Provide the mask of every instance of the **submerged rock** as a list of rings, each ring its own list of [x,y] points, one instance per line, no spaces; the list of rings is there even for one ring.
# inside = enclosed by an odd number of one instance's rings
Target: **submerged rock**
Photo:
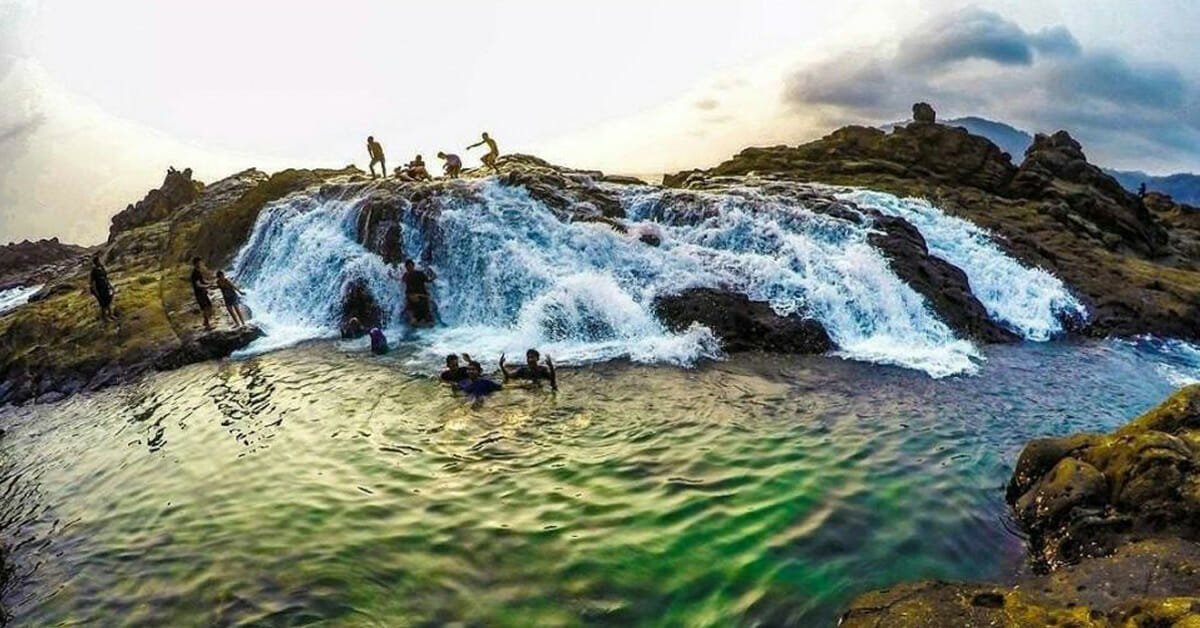
[[[1005,496],[1028,535],[1034,566],[1043,573],[1022,577],[1015,586],[929,582],[904,584],[857,597],[841,620],[841,627],[892,626],[899,628],[937,626],[1200,626],[1200,384],[1179,390],[1163,404],[1111,434],[1084,434],[1032,441],[1022,452]]]
[[[760,351],[786,353],[819,354],[832,350],[834,346],[823,326],[817,321],[796,315],[782,316],[774,312],[768,303],[750,300],[746,295],[709,288],[695,288],[678,294],[660,297],[654,303],[655,312],[673,331],[681,331],[694,323],[705,325],[719,337],[726,352]]]

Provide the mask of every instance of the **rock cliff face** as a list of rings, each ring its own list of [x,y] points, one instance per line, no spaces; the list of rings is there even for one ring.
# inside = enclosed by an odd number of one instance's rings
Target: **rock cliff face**
[[[56,238],[33,242],[27,241],[0,246],[0,291],[15,287],[40,284],[65,271],[67,267],[78,263],[90,250],[83,247],[62,243]]]
[[[1140,199],[1124,190],[1117,181],[1087,161],[1080,145],[1065,132],[1038,136],[1019,166],[988,140],[958,128],[927,121],[897,127],[893,133],[852,125],[806,145],[749,148],[712,169],[687,171],[664,177],[665,186],[701,189],[709,181],[738,175],[755,181],[784,180],[866,187],[899,195],[928,198],[942,209],[992,231],[999,245],[1025,263],[1047,269],[1063,279],[1085,300],[1093,316],[1083,332],[1098,336],[1152,334],[1200,339],[1200,232],[1193,214],[1157,194]]]
[[[1200,624],[1200,384],[1182,389],[1161,405],[1111,434],[1085,434],[1033,441],[1022,452],[1005,496],[1022,528],[1030,535],[1030,551],[1037,573],[1019,580],[1015,586],[929,582],[906,584],[858,597],[842,619],[842,627],[1023,626],[1067,625],[1085,627],[1132,626],[1188,626]]]

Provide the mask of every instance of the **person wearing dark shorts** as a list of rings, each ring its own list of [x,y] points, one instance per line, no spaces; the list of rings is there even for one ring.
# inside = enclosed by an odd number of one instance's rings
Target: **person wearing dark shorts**
[[[541,381],[548,381],[553,390],[557,390],[556,369],[550,356],[546,356],[545,365],[539,364],[540,354],[537,350],[532,348],[526,351],[526,364],[514,369],[507,366],[503,354],[500,359],[500,367],[503,373],[505,383],[512,379],[528,381],[530,386],[540,385]]]
[[[430,326],[434,324],[431,299],[428,286],[432,279],[430,274],[416,269],[414,260],[409,259],[404,262],[405,272],[402,279],[405,286],[406,302],[406,315],[411,326]]]
[[[245,321],[240,308],[240,297],[244,292],[228,278],[223,271],[218,271],[216,284],[221,294],[227,311],[235,326],[240,327],[245,327]]]
[[[207,331],[212,329],[211,321],[213,313],[213,305],[208,293],[208,289],[212,286],[207,280],[202,269],[200,256],[192,259],[193,268],[190,279],[196,301],[202,313],[204,327]]]
[[[112,311],[112,305],[114,297],[114,290],[108,277],[107,271],[102,262],[99,254],[92,257],[92,268],[90,274],[89,285],[91,294],[96,298],[101,312],[101,319],[106,320],[117,320]]]

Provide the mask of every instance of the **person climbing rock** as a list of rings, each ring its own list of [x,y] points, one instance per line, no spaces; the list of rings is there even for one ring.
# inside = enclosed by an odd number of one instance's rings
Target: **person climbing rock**
[[[457,155],[440,152],[436,155],[445,161],[443,168],[445,175],[451,178],[457,178],[462,169],[462,161]]]
[[[368,333],[370,340],[370,345],[372,353],[376,355],[382,355],[387,353],[389,349],[386,337],[381,329],[377,327],[372,327]]]
[[[379,163],[381,167],[381,174],[386,177],[387,173],[385,156],[381,144],[375,140],[373,136],[367,136],[367,146],[370,159],[369,168],[374,179],[376,176],[374,168],[376,163]]]
[[[221,293],[224,304],[229,315],[235,326],[240,328],[245,326],[245,321],[240,309],[240,296],[245,293],[229,279],[223,271],[218,271],[216,285]]]
[[[107,271],[102,262],[100,254],[92,256],[92,267],[90,273],[89,286],[90,292],[97,300],[100,310],[102,320],[117,320],[112,308],[115,292],[108,276]]]
[[[445,383],[457,386],[468,378],[467,367],[461,366],[459,356],[454,354],[448,354],[445,359],[446,369],[439,375],[439,379]],[[472,361],[469,355],[463,354],[463,360],[469,364]]]
[[[481,157],[481,162],[491,170],[497,171],[496,161],[499,156],[499,152],[496,142],[491,138],[487,132],[483,132],[481,136],[481,141],[467,147],[467,151],[485,144],[488,146],[488,152]]]
[[[431,299],[428,286],[433,278],[425,272],[416,269],[415,263],[411,258],[404,262],[405,274],[401,277],[405,286],[406,302],[406,314],[409,324],[415,327],[420,326],[430,326],[434,324]]]
[[[491,394],[502,389],[502,385],[492,380],[482,376],[482,367],[478,361],[471,361],[466,368],[467,379],[459,383],[459,389],[466,394],[478,399]]]
[[[213,311],[213,305],[208,293],[208,290],[213,286],[207,280],[202,269],[200,257],[193,257],[192,261],[193,269],[189,279],[193,289],[194,296],[203,316],[203,325],[206,330],[212,330],[212,326],[211,322]]]
[[[511,370],[506,364],[505,357],[502,353],[499,365],[504,377],[504,382],[507,383],[512,379],[528,381],[531,385],[540,385],[540,381],[548,381],[553,390],[557,390],[556,369],[550,356],[546,357],[544,366],[539,364],[540,354],[536,349],[530,348],[526,353],[526,364]]]

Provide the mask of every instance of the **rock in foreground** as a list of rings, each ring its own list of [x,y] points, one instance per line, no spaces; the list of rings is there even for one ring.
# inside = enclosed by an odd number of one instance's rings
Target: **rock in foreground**
[[[1006,495],[1023,529],[1029,534],[1033,563],[1044,574],[1025,577],[1013,586],[927,582],[905,584],[858,597],[842,618],[842,627],[931,627],[990,626],[1035,627],[1055,625],[1087,627],[1134,626],[1200,626],[1200,384],[1182,389],[1153,410],[1111,434],[1086,434],[1033,441],[1022,452]]]

